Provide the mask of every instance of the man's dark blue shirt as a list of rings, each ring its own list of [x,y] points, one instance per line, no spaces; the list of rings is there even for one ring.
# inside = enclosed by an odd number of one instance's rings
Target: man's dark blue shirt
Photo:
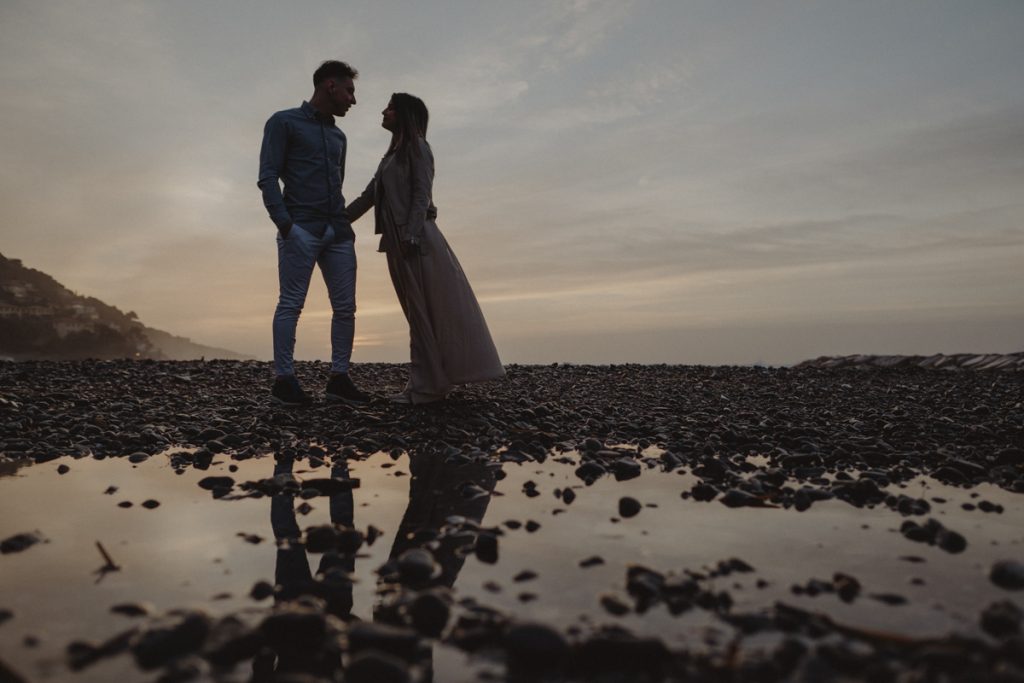
[[[272,115],[266,123],[261,150],[258,185],[262,192],[264,203],[273,222],[282,230],[292,223],[321,238],[329,224],[334,228],[336,241],[354,240],[354,234],[345,212],[345,203],[342,193],[347,145],[346,135],[334,124],[334,117],[317,111],[306,101],[300,107],[281,111]],[[279,182],[284,182],[283,194]]]

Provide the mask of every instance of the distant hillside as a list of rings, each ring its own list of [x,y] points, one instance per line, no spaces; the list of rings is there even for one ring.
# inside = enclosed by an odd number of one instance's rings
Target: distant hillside
[[[18,360],[41,359],[68,360],[90,358],[148,358],[166,360],[186,360],[202,358],[244,359],[248,357],[229,350],[197,344],[188,339],[145,326],[134,312],[124,312],[93,297],[81,296],[69,290],[47,274],[24,266],[20,260],[7,258],[0,254],[0,357]]]

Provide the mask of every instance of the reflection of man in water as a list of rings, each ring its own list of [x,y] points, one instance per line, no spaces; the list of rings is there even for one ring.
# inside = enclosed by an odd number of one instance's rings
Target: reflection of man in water
[[[271,497],[271,522],[278,547],[275,570],[275,603],[288,602],[306,594],[326,600],[327,611],[343,619],[348,619],[353,605],[353,588],[349,576],[354,570],[355,554],[328,552],[322,554],[316,575],[312,574],[300,527],[297,522],[294,495],[279,494]],[[282,673],[287,671],[316,672],[317,663],[283,652],[274,653],[268,650],[253,661],[253,683],[275,681],[275,672]],[[345,488],[329,496],[330,521],[335,524],[352,528],[354,520],[354,503],[351,488]],[[331,479],[349,480],[348,464],[342,457],[332,464]],[[291,475],[293,470],[293,459],[283,459],[276,462],[274,472],[275,477],[282,474]],[[325,674],[333,670],[332,663],[325,663]]]

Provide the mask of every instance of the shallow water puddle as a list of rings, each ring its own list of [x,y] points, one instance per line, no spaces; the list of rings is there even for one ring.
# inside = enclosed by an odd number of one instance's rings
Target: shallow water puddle
[[[906,518],[886,507],[856,508],[838,500],[819,501],[808,510],[727,507],[680,497],[698,480],[691,474],[650,470],[626,482],[606,477],[587,487],[574,473],[576,456],[539,463],[455,466],[436,459],[377,456],[350,463],[348,475],[361,481],[357,489],[328,496],[217,499],[197,482],[209,476],[230,476],[237,482],[264,479],[287,470],[269,458],[234,462],[220,456],[206,472],[190,468],[176,475],[167,457],[155,456],[135,466],[122,459],[69,459],[0,473],[0,538],[37,530],[47,541],[0,558],[0,608],[14,615],[0,626],[0,658],[31,678],[63,678],[65,646],[76,639],[102,640],[132,625],[131,618],[109,611],[124,602],[150,606],[154,614],[178,607],[200,606],[216,615],[271,604],[248,596],[258,580],[281,584],[316,572],[321,556],[275,543],[275,536],[333,521],[383,532],[372,545],[364,545],[355,559],[351,614],[372,621],[378,598],[377,568],[412,544],[406,534],[438,527],[453,514],[500,529],[497,563],[483,562],[474,555],[438,557],[443,582],[453,587],[457,598],[470,598],[520,619],[539,620],[566,630],[613,623],[693,649],[706,641],[710,647],[731,637],[732,629],[710,612],[695,608],[675,617],[660,603],[642,614],[615,616],[602,607],[601,596],[632,606],[626,587],[627,567],[637,563],[662,573],[707,572],[724,560],[739,558],[755,570],[705,579],[705,588],[730,594],[733,612],[753,612],[780,602],[825,614],[845,625],[921,637],[960,633],[983,637],[977,625],[979,611],[995,600],[1016,599],[990,583],[986,575],[993,561],[1022,557],[1024,498],[987,484],[964,490],[923,479],[887,490],[933,500],[930,514],[911,518],[921,522],[931,516],[967,538],[967,549],[958,555],[906,539],[898,530]],[[791,588],[816,578],[829,583],[837,571],[855,577],[862,587],[858,598],[846,604],[835,594],[795,594]],[[456,680],[466,656],[452,648],[435,646],[434,671],[439,680]],[[78,673],[76,680],[105,680],[134,670],[125,656]],[[331,469],[298,462],[291,473],[301,480],[331,477]],[[636,516],[621,520],[617,503],[628,495],[643,505]],[[1001,515],[962,508],[983,499],[1004,506]],[[99,540],[120,570],[97,574],[104,561],[95,543]],[[870,596],[900,596],[906,602],[892,605]],[[576,494],[568,505],[555,489]]]

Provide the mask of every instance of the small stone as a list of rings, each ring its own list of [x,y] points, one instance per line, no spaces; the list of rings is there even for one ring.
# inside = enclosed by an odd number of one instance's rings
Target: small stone
[[[621,518],[631,518],[637,515],[642,508],[642,506],[639,501],[631,497],[626,496],[620,498],[618,504],[618,511]]]
[[[380,652],[366,651],[354,656],[345,671],[345,680],[352,683],[409,683],[412,679],[408,664],[397,658]]]
[[[548,626],[537,623],[521,623],[510,627],[504,636],[504,644],[510,666],[515,669],[533,671],[557,668],[569,652],[569,644],[559,632]]]
[[[888,605],[895,606],[906,604],[907,600],[906,598],[897,594],[871,594],[869,597]]]
[[[1001,601],[989,605],[982,613],[980,622],[984,631],[997,638],[1002,638],[1015,635],[1021,632],[1021,623],[1023,616],[1020,607],[1009,601]]]
[[[422,548],[412,548],[402,553],[399,557],[397,562],[400,582],[406,585],[423,585],[434,577],[441,571],[430,551]]]
[[[998,561],[992,565],[989,576],[990,580],[996,585],[1007,590],[1019,590],[1024,589],[1024,564],[1016,561],[1008,560]]]
[[[144,452],[135,452],[128,456],[129,462],[136,464],[142,463],[150,458],[150,455]]]
[[[498,540],[496,535],[491,533],[480,533],[476,539],[475,550],[475,555],[479,561],[489,564],[495,564],[498,559]]]
[[[70,467],[66,464],[62,464],[58,466],[57,470],[58,474],[63,475],[70,471]]]
[[[199,480],[198,485],[205,490],[212,490],[225,488],[229,489],[233,487],[236,481],[231,477],[225,476],[209,476]]]
[[[130,617],[141,617],[146,616],[152,613],[152,606],[146,603],[121,603],[111,607],[110,612]]]
[[[513,577],[513,582],[524,582],[529,581],[534,579],[538,576],[536,572],[529,570],[525,570],[520,572]]]
[[[249,594],[252,599],[259,601],[263,600],[273,595],[275,590],[273,585],[266,581],[261,580],[256,582],[252,587]]]
[[[579,562],[579,566],[583,568],[589,568],[595,566],[604,564],[603,558],[595,555],[588,558],[584,559]]]
[[[154,499],[147,499],[140,504],[147,509],[154,509],[160,506],[160,502]]]
[[[533,533],[541,528],[541,524],[533,520],[528,520],[525,525],[526,532]]]
[[[44,540],[38,532],[30,532],[16,534],[0,542],[0,554],[6,554],[20,552]]]
[[[576,498],[576,494],[572,489],[566,488],[562,493],[562,501],[567,505],[571,504]]]
[[[447,624],[450,614],[450,608],[448,602],[443,593],[436,591],[426,591],[417,596],[408,607],[408,613],[413,626],[420,634],[433,638],[439,637]]]
[[[630,612],[630,606],[616,596],[609,594],[605,594],[600,597],[599,601],[601,605],[606,611],[615,616],[621,616]]]
[[[133,503],[130,501],[123,501],[118,503],[118,507],[124,508],[125,509],[133,507]]]

